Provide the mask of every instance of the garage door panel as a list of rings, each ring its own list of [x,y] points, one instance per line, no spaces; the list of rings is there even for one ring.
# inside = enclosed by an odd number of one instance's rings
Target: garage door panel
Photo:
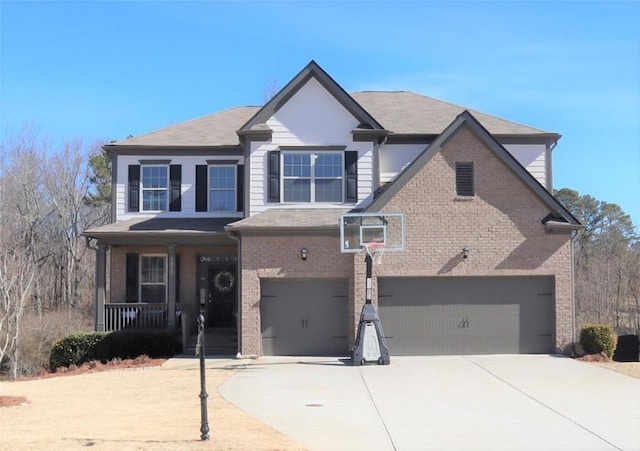
[[[392,354],[401,355],[440,354],[534,353],[547,353],[553,351],[553,280],[549,277],[535,277],[491,278],[470,277],[464,278],[379,278],[379,312]]]
[[[266,279],[261,282],[262,295],[260,304],[261,316],[262,348],[263,355],[345,355],[348,351],[348,280],[326,280],[322,279],[302,280]]]

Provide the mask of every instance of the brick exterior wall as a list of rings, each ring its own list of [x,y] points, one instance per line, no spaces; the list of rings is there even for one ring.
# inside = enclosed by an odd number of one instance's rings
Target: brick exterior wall
[[[462,127],[446,144],[381,210],[391,212],[404,212],[406,217],[406,253],[385,253],[382,265],[374,266],[373,301],[377,305],[377,277],[528,276],[553,276],[555,283],[555,340],[557,352],[567,352],[572,341],[571,263],[570,240],[569,234],[549,234],[540,221],[550,212],[543,202],[466,127]],[[261,354],[260,303],[260,278],[349,278],[351,345],[354,340],[360,311],[365,301],[365,266],[362,255],[341,254],[339,250],[339,235],[330,236],[242,236],[242,268],[241,296],[242,318],[242,355]],[[475,197],[465,199],[455,195],[455,162],[474,162]],[[300,250],[303,246],[310,252],[307,261],[301,261]],[[462,250],[467,245],[470,249],[469,259],[462,259]]]
[[[199,311],[199,301],[197,293],[197,263],[198,255],[237,255],[237,248],[228,246],[178,246],[176,248],[176,253],[179,257],[178,279],[179,283],[179,289],[176,302],[182,304],[187,314],[192,331],[195,331],[197,315]],[[113,246],[110,253],[111,259],[110,285],[109,287],[110,295],[107,302],[119,303],[125,302],[126,294],[126,254],[133,252],[140,254],[168,254],[168,248],[164,246]]]
[[[543,202],[466,127],[462,127],[449,141],[387,204],[382,210],[404,212],[406,216],[406,252],[384,255],[384,264],[375,268],[375,276],[449,277],[454,276],[554,276],[555,284],[556,326],[555,343],[558,351],[565,351],[572,341],[571,261],[570,238],[568,234],[551,234],[546,232],[541,220],[550,212]],[[475,194],[472,198],[458,198],[455,189],[455,163],[473,161]],[[469,246],[470,254],[467,259],[462,259],[462,248]],[[357,293],[355,302],[360,304],[363,294]]]
[[[340,253],[338,227],[332,236],[267,236],[263,235],[243,236],[241,245],[242,263],[241,297],[242,323],[241,354],[246,355],[261,355],[260,298],[260,279],[286,278],[297,279],[321,278],[328,279],[349,279],[350,292],[353,292],[353,255]],[[304,246],[308,251],[308,257],[306,261],[301,260],[300,250]],[[352,296],[349,300],[351,318],[354,314]]]

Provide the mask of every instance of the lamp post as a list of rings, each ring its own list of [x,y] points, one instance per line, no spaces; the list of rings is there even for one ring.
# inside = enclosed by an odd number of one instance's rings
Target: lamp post
[[[199,396],[201,400],[201,425],[200,429],[201,435],[201,440],[210,440],[207,409],[207,401],[208,395],[206,389],[205,357],[205,349],[204,326],[205,321],[204,314],[204,308],[202,305],[198,319],[198,336],[196,350],[199,356],[200,368],[200,380],[201,390]]]

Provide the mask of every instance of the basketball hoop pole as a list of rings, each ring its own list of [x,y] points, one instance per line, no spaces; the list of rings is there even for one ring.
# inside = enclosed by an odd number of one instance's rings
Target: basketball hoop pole
[[[367,255],[365,256],[366,270],[366,284],[365,305],[363,306],[358,327],[358,331],[354,346],[351,352],[351,358],[352,364],[357,366],[370,362],[375,362],[382,365],[390,365],[390,359],[389,352],[379,318],[372,303],[372,274],[373,258],[372,253],[367,247]]]
[[[366,267],[366,289],[365,304],[372,304],[372,257],[368,252],[365,257]]]

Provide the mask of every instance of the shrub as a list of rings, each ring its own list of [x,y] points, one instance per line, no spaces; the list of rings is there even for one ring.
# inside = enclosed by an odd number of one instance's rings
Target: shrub
[[[105,346],[107,349],[107,360],[114,357],[125,358],[135,358],[141,355],[146,355],[152,358],[161,357],[169,357],[175,355],[177,348],[177,342],[175,333],[170,331],[122,331],[109,334],[105,341]]]
[[[98,360],[104,363],[118,359],[127,359],[145,355],[152,358],[159,357],[170,357],[176,354],[177,348],[177,342],[175,333],[168,331],[124,331],[108,333],[99,332],[75,334],[58,341],[54,345],[50,354],[49,365],[51,370],[61,367],[67,367],[71,365],[79,365],[94,360]]]
[[[96,354],[100,344],[108,334],[102,333],[90,332],[92,333],[80,333],[71,335],[56,342],[52,347],[49,359],[49,366],[52,371],[60,367],[68,367],[72,365],[81,365],[82,363],[97,359]]]
[[[616,347],[616,337],[611,326],[602,324],[586,324],[582,329],[580,335],[580,343],[584,351],[588,354],[594,354],[603,353],[610,358],[612,357]]]

